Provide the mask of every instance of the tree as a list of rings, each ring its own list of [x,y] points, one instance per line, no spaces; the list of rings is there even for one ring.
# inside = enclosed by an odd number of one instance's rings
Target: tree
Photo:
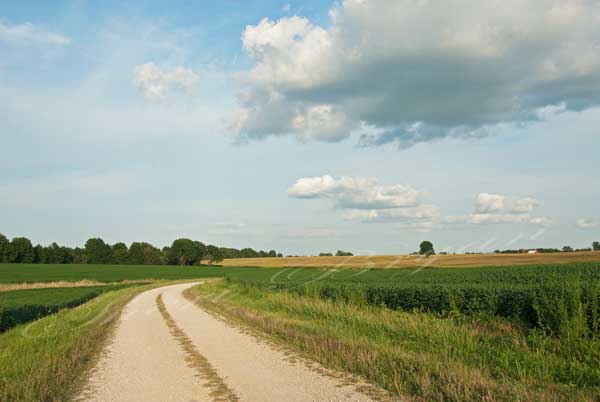
[[[127,245],[121,242],[118,242],[111,247],[111,260],[112,264],[119,264],[117,265],[127,264],[129,259],[129,251]]]
[[[170,248],[168,258],[168,263],[172,265],[193,265],[197,262],[199,262],[206,251],[206,247],[202,243],[183,238],[174,241]]]
[[[340,250],[337,250],[336,254],[334,255],[339,256],[353,256],[353,254],[352,252],[348,252]]]
[[[240,257],[243,258],[255,258],[259,257],[259,253],[258,253],[254,250],[251,248],[245,248],[241,250],[240,251]]]
[[[111,247],[107,244],[100,238],[91,238],[86,242],[85,247],[85,252],[87,256],[87,264],[109,264],[111,260]]]
[[[592,243],[592,247],[593,251],[600,251],[600,243],[599,241],[595,241]]]
[[[322,252],[317,256],[322,257],[334,256],[333,255],[333,254],[329,252]]]
[[[0,233],[0,263],[3,263],[8,262],[8,258],[10,246],[10,243],[6,236]]]
[[[207,247],[206,245],[206,253],[203,259],[208,261],[208,264],[212,264],[214,262],[218,262],[223,260],[223,253],[222,253],[220,248],[216,246],[212,245],[208,245]]]
[[[433,245],[430,241],[423,241],[420,245],[420,249],[419,254],[428,256],[434,254],[436,254],[435,253]]]
[[[563,252],[573,252],[573,248],[570,246],[564,246],[562,249]]]
[[[130,245],[128,263],[132,264],[143,265],[160,265],[164,263],[163,253],[166,255],[168,252],[168,248],[163,249],[163,251],[148,243],[144,242],[134,242]]]
[[[72,255],[73,263],[78,264],[87,264],[87,256],[85,250],[79,247],[74,248],[71,253]]]
[[[10,244],[9,253],[9,262],[16,263],[33,263],[34,257],[34,252],[32,244],[30,240],[26,238],[22,237],[18,237],[13,239]]]

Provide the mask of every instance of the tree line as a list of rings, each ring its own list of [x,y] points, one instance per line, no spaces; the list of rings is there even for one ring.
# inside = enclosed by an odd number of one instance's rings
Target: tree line
[[[228,258],[254,258],[283,257],[274,250],[266,251],[257,251],[251,248],[237,249],[205,244],[201,242],[183,238],[175,240],[171,245],[160,249],[146,242],[134,242],[128,247],[125,243],[119,242],[112,245],[108,244],[101,238],[90,238],[83,247],[70,248],[53,243],[49,246],[33,245],[31,241],[24,237],[15,237],[10,242],[6,236],[0,233],[0,263],[66,264],[97,264],[138,265],[197,265],[204,261],[210,264]]]
[[[561,248],[563,249],[551,248],[541,248],[531,249],[541,253],[552,253],[569,252],[592,251],[600,251],[600,242],[596,241],[592,242],[592,247],[586,248],[579,248],[575,249],[568,245]],[[529,249],[520,249],[518,250],[514,249],[512,250],[495,250],[494,253],[501,254],[510,254],[525,253],[531,250]]]

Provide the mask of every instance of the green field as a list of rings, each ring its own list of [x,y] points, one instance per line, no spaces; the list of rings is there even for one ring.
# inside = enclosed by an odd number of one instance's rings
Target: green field
[[[442,269],[339,270],[301,269],[234,271],[226,274],[226,281],[196,287],[187,294],[205,308],[251,329],[328,367],[360,375],[397,395],[421,401],[600,401],[600,263],[582,264]]]
[[[101,282],[114,282],[126,280],[142,280],[146,279],[167,280],[189,279],[209,277],[222,276],[222,268],[217,267],[171,266],[154,266],[144,265],[138,266],[126,265],[56,264],[0,264],[0,283],[26,283],[61,281],[77,281],[86,279]]]
[[[397,395],[420,401],[587,401],[600,400],[600,263],[576,263],[552,265],[467,268],[385,269],[360,270],[356,269],[210,267],[76,265],[0,265],[0,283],[8,283],[94,280],[105,283],[136,280],[183,280],[203,278],[222,278],[226,280],[206,283],[187,292],[202,306],[328,367],[359,375]],[[27,354],[29,350],[39,353],[49,347],[73,348],[91,356],[95,346],[84,342],[85,331],[65,340],[55,339],[56,346],[46,345],[44,339],[19,339],[18,326],[0,335],[0,341]],[[16,307],[34,300],[50,304],[69,300],[90,291],[93,287],[3,292],[0,296]],[[71,325],[61,317],[78,317],[76,307],[42,319],[58,326]],[[131,298],[137,286],[102,294],[85,305],[95,305],[122,293]],[[43,362],[45,373],[54,373],[65,360],[54,352]],[[37,364],[27,357],[22,363],[23,371],[8,376],[16,380],[26,379],[27,371]],[[4,383],[9,396],[25,392],[27,387],[12,387],[13,381]],[[66,392],[77,376],[71,373],[72,377],[61,379],[61,392]],[[97,326],[93,330],[97,337],[96,344],[106,337],[106,332]],[[53,380],[36,391],[40,394],[51,394]],[[69,360],[70,367],[83,367],[75,360]],[[25,396],[16,400],[35,400]]]
[[[511,267],[463,268],[450,269],[446,268],[370,270],[285,269],[276,271],[256,270],[245,272],[236,271],[225,275],[230,282],[257,288],[292,292],[299,295],[317,296],[322,299],[387,307],[391,309],[409,311],[416,309],[439,313],[483,314],[503,317],[529,327],[540,327],[557,334],[566,320],[580,313],[587,322],[590,332],[600,337],[600,264],[594,263],[578,264],[569,264]],[[580,305],[585,307],[581,312],[577,309]]]
[[[95,286],[63,288],[31,289],[0,292],[0,332],[4,331],[14,326],[31,321],[56,312],[61,309],[74,307],[84,303],[96,297],[105,292],[119,289],[130,285],[109,285],[107,286]]]

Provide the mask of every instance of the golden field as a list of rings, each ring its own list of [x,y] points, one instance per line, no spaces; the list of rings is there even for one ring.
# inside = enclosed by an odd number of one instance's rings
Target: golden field
[[[600,252],[572,252],[537,254],[459,254],[437,255],[427,257],[412,255],[382,255],[378,256],[322,257],[315,256],[307,257],[256,258],[224,259],[220,265],[232,267],[238,266],[261,267],[333,267],[356,268],[410,268],[426,266],[437,267],[464,267],[487,266],[501,266],[535,264],[549,264],[583,262],[600,262]]]

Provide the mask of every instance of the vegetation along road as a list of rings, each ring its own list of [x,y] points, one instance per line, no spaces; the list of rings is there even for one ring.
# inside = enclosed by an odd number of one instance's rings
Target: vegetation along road
[[[103,402],[114,401],[161,401],[253,401],[257,402],[362,401],[374,400],[372,388],[368,395],[357,390],[359,386],[316,367],[310,368],[300,360],[205,312],[181,294],[193,284],[178,284],[153,289],[140,294],[127,305],[117,326],[113,341],[94,369],[78,400]],[[364,385],[360,388],[365,392],[371,388]]]

